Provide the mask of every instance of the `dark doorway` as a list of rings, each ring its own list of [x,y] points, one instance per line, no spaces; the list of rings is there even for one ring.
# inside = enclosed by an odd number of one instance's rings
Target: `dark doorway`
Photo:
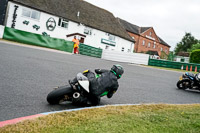
[[[84,43],[84,38],[82,37],[81,36],[80,43]]]
[[[4,25],[5,18],[6,14],[6,7],[7,9],[8,0],[1,0],[0,9],[0,25]]]

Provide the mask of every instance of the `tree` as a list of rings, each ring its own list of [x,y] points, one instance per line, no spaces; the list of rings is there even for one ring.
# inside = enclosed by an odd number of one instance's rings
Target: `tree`
[[[200,49],[195,49],[197,50],[193,50],[191,53],[190,58],[190,63],[198,63],[199,65],[200,61]]]
[[[188,49],[192,49],[191,48],[193,44],[197,44],[199,41],[196,39],[195,38],[191,33],[187,33],[187,31],[184,36],[181,41],[182,42],[177,43],[177,44],[174,51],[176,55],[180,52],[187,52]]]
[[[200,43],[198,43],[193,45],[192,45],[191,49],[186,50],[191,53],[193,50],[200,49]]]
[[[167,61],[168,60],[173,61],[174,60],[174,56],[175,56],[173,51],[170,51],[168,57]]]

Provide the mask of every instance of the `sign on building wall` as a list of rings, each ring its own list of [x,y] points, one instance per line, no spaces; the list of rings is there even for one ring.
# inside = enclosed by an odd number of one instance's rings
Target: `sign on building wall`
[[[14,8],[13,18],[11,28],[15,28],[15,26],[17,15],[17,11],[19,7],[20,6],[15,5]]]
[[[101,43],[106,44],[111,46],[115,46],[116,44],[117,43],[109,40],[103,39],[101,39]]]
[[[56,26],[56,22],[54,18],[53,19],[52,17],[48,19],[46,23],[47,30],[52,31],[54,30]]]

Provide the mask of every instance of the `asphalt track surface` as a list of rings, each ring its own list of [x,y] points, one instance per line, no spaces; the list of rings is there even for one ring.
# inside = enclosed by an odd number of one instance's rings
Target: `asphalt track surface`
[[[125,72],[123,76],[119,81],[120,87],[116,94],[110,99],[103,97],[100,105],[117,104],[135,104],[158,103],[181,104],[200,103],[200,92],[195,92],[179,90],[176,87],[176,83],[179,77],[183,73],[163,70],[125,63],[115,62],[86,56],[63,53],[19,46],[15,45],[10,45],[9,42],[0,41],[0,121],[8,120],[20,117],[32,115],[47,112],[78,108],[77,106],[73,106],[70,104],[54,105],[49,105],[46,100],[47,94],[55,87],[67,84],[68,80],[73,78],[77,73],[89,68],[90,70],[94,70],[96,68],[102,68],[109,69],[114,64],[119,64],[123,65]]]

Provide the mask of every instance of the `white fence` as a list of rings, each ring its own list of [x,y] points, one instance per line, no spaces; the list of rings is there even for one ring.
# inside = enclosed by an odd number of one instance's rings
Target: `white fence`
[[[102,59],[110,60],[114,61],[125,62],[131,63],[138,64],[148,65],[149,57],[149,55],[148,54],[134,53],[129,53],[117,51],[103,50],[102,55]]]
[[[0,39],[2,39],[3,38],[4,30],[5,27],[1,25],[0,26]]]

